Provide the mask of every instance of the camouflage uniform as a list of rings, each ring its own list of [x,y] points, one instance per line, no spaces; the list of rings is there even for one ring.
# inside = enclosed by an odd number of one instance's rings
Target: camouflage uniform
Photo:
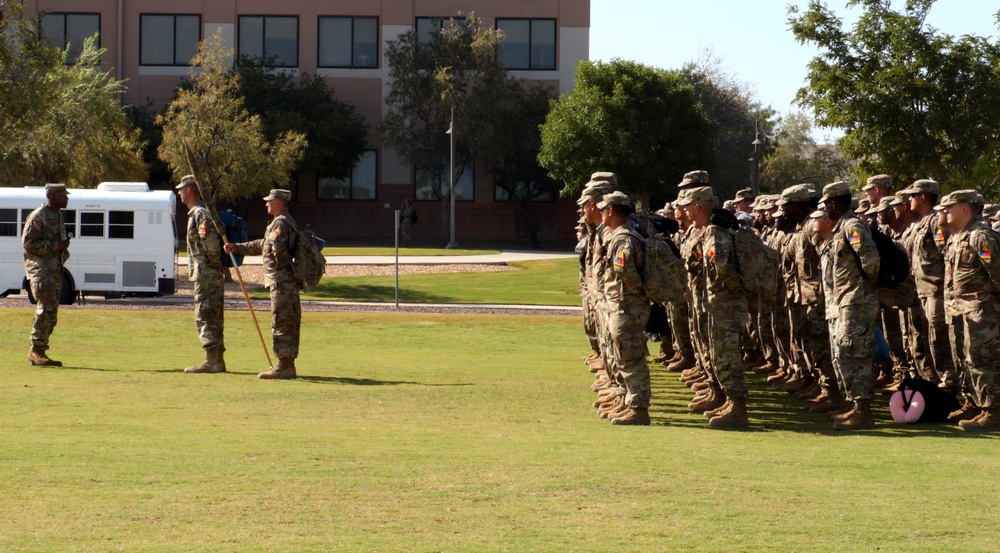
[[[779,274],[776,299],[775,303],[771,307],[771,314],[772,334],[774,338],[774,344],[780,358],[780,366],[800,377],[802,368],[795,365],[791,345],[791,336],[788,292],[786,279],[782,278],[784,274]],[[779,258],[783,256],[793,235],[777,228],[770,238],[768,245],[779,252]]]
[[[299,296],[300,285],[292,276],[292,260],[298,235],[297,227],[286,210],[276,215],[266,229],[264,238],[250,242],[233,245],[235,253],[243,255],[262,255],[265,274],[265,284],[270,292],[272,320],[272,339],[274,352],[277,357],[295,359],[298,355],[301,318],[301,308]]]
[[[827,322],[820,267],[821,263],[819,250],[821,240],[811,224],[806,224],[794,244],[794,252],[797,276],[796,278],[805,316],[805,337],[803,345],[809,366],[821,374],[823,388],[829,392],[835,389],[839,389],[837,376],[832,364],[829,329]]]
[[[946,315],[944,293],[945,265],[944,256],[947,234],[937,223],[937,217],[932,213],[921,218],[914,223],[906,244],[911,264],[911,271],[916,281],[916,290],[927,324],[927,341],[930,352],[930,363],[937,377],[948,390],[959,391],[959,374],[953,361],[952,348],[959,345],[949,340],[948,319]]]
[[[62,287],[63,265],[69,257],[69,250],[58,250],[59,242],[67,240],[64,217],[62,212],[43,205],[32,212],[25,221],[22,240],[26,278],[37,303],[30,339],[32,346],[43,352],[49,348],[49,338],[57,322],[58,310]]]
[[[608,244],[604,273],[605,277],[604,290],[607,312],[607,330],[610,341],[612,367],[626,390],[625,405],[634,408],[648,408],[650,401],[650,375],[646,358],[648,354],[644,332],[650,313],[650,304],[643,294],[641,275],[643,246],[638,236],[624,226],[612,231]]]
[[[691,292],[689,288],[686,294],[686,300],[668,304],[668,315],[672,331],[673,345],[675,350],[685,359],[695,359],[695,354],[691,331]],[[681,259],[685,259],[684,254],[686,247],[687,240],[685,239],[686,233],[678,232],[675,238],[675,242],[681,254]]]
[[[712,225],[706,228],[702,242],[701,259],[705,284],[710,337],[711,357],[714,362],[719,384],[730,399],[744,400],[748,397],[744,377],[744,366],[740,349],[740,339],[747,316],[747,298],[732,259],[735,251],[734,238],[728,229]]]
[[[691,332],[692,346],[698,365],[704,372],[710,382],[718,384],[714,361],[711,354],[711,345],[708,319],[707,292],[703,260],[702,239],[707,230],[690,227],[686,234],[681,253],[688,269],[690,295],[689,318],[689,328]]]
[[[944,299],[946,315],[953,317],[954,327],[951,336],[956,349],[956,365],[963,361],[966,384],[977,406],[987,409],[1000,408],[1000,311],[1000,265],[992,261],[993,252],[1000,252],[1000,237],[981,219],[975,219],[964,229],[949,237],[944,258]],[[959,334],[965,337],[962,341],[957,338]]]
[[[202,346],[206,350],[224,350],[224,269],[221,258],[222,240],[204,203],[200,203],[189,209],[186,240],[189,264],[189,278],[194,286],[195,320]]]
[[[872,368],[874,348],[874,327],[878,311],[878,297],[875,285],[880,259],[868,227],[853,213],[847,211],[835,225],[832,236],[820,249],[827,321],[829,325],[833,362],[842,391],[847,399],[854,401],[870,401],[872,397]],[[864,272],[859,267],[858,257]]]
[[[411,232],[411,227],[413,223],[413,218],[415,211],[412,205],[408,205],[400,212],[400,230],[403,246],[409,247],[412,241]]]

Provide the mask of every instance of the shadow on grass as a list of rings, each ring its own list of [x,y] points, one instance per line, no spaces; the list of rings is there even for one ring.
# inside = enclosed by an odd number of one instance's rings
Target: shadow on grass
[[[832,421],[826,416],[805,411],[805,402],[788,393],[771,388],[761,376],[748,372],[746,378],[749,395],[748,408],[751,426],[742,432],[796,432],[832,436],[887,436],[899,438],[918,437],[940,437],[993,438],[1000,437],[999,433],[968,433],[956,425],[946,424],[927,424],[905,425],[895,423],[889,415],[888,396],[879,393],[872,405],[876,416],[876,430],[860,432],[846,432],[834,430]],[[662,365],[650,362],[653,400],[650,409],[651,424],[709,429],[708,419],[702,414],[690,411],[687,407],[695,393],[678,380],[680,374],[668,372]]]
[[[345,285],[332,282],[324,282],[307,292],[309,296],[321,300],[333,300],[367,302],[390,302],[395,301],[395,290],[394,286],[370,285]],[[454,301],[452,297],[400,288],[400,300],[409,303],[447,303]]]
[[[366,379],[343,377],[328,377],[318,376],[298,375],[297,380],[301,381],[325,384],[334,384],[358,386],[407,385],[429,387],[453,387],[474,386],[470,383],[452,383],[436,384],[408,381],[397,381]]]

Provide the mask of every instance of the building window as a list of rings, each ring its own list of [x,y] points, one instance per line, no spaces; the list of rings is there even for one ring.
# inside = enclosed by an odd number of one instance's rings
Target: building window
[[[132,239],[134,236],[134,212],[130,211],[110,211],[108,219],[108,238],[113,239]]]
[[[201,19],[199,15],[173,15],[148,14],[140,16],[140,65],[171,66],[187,66],[198,50],[198,45],[201,39]]]
[[[298,67],[298,16],[239,16],[239,55],[254,59],[266,60],[268,67]]]
[[[95,46],[100,48],[100,14],[76,13],[49,13],[42,16],[41,21],[41,36],[47,41],[62,49],[69,47],[69,54],[67,61],[71,63],[76,61],[81,55],[84,39],[97,35]]]
[[[518,201],[522,199],[526,199],[531,202],[550,202],[555,200],[555,193],[551,190],[539,190],[538,184],[534,182],[530,183],[530,187],[519,181],[512,194],[508,189],[499,186],[495,186],[495,201],[504,202]]]
[[[378,17],[320,17],[318,29],[318,66],[326,68],[378,68]]]
[[[330,177],[319,177],[318,182],[317,198],[321,200],[376,200],[377,172],[377,150],[367,150],[362,155],[352,171],[351,175],[345,179]]]
[[[414,196],[416,200],[438,200],[435,190],[443,197],[448,197],[450,190],[447,167],[445,168],[439,180],[435,181],[434,177],[423,171],[417,171],[415,175],[415,192]],[[455,182],[455,201],[474,201],[474,168],[466,167]]]
[[[556,70],[556,20],[550,19],[496,19],[497,29],[503,32],[504,37],[499,48],[499,59],[508,69],[517,70]]]

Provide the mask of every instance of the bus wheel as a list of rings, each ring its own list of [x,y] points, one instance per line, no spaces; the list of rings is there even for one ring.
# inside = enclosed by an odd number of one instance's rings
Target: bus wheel
[[[62,305],[72,305],[76,300],[76,292],[73,288],[73,284],[69,276],[64,271],[62,278],[61,292],[59,302]]]

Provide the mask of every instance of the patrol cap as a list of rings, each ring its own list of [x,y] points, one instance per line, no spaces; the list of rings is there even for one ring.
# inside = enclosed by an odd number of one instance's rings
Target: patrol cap
[[[886,174],[873,175],[867,179],[866,184],[862,189],[864,192],[877,187],[882,187],[891,189],[892,185],[892,177]]]
[[[820,200],[821,202],[825,202],[831,199],[843,196],[850,196],[852,195],[850,187],[848,183],[843,181],[836,181],[838,182],[830,183],[823,187],[823,194]]]
[[[291,200],[291,193],[289,190],[279,189],[271,189],[269,195],[262,199],[266,201],[275,200],[281,200],[287,202]]]
[[[983,215],[989,217],[995,217],[1000,209],[1000,204],[991,204],[993,203],[984,205],[983,211]]]
[[[827,215],[827,212],[824,206],[821,203],[818,208],[809,214],[809,217],[814,219],[817,218],[822,217]]]
[[[699,201],[711,202],[715,197],[712,188],[707,186],[701,186],[688,189],[685,194],[676,201],[676,204],[682,206],[686,206]]]
[[[898,191],[893,195],[892,200],[889,204],[889,207],[896,207],[898,206],[907,205],[908,195],[902,191]]]
[[[879,203],[871,208],[867,213],[870,214],[875,214],[883,212],[891,206],[892,202],[896,201],[895,196],[887,196],[880,199]]]
[[[940,184],[936,181],[929,179],[922,179],[916,181],[903,190],[902,192],[907,195],[928,194],[940,194]]]
[[[678,188],[702,186],[707,186],[710,184],[708,172],[703,170],[697,170],[686,173],[683,177],[682,181],[678,184]]]
[[[187,186],[192,185],[197,185],[194,175],[185,175],[180,179],[180,183],[175,187],[175,190],[179,190]]]
[[[735,211],[734,201],[732,200],[727,200],[723,202],[723,209],[725,209],[731,211]]]
[[[782,206],[780,206],[772,213],[772,217],[784,217],[785,213]]]
[[[735,201],[753,200],[758,196],[754,192],[752,188],[745,188],[736,192],[735,197]]]
[[[775,208],[775,198],[771,195],[762,195],[757,197],[753,209],[756,211],[767,211],[771,209]]]
[[[965,189],[961,190],[955,191],[945,196],[941,201],[938,207],[942,208],[959,203],[966,203],[975,204],[980,196],[977,191],[969,189]]]
[[[809,190],[812,194],[812,198],[820,198],[820,192],[816,184],[812,183],[804,183],[800,185]]]
[[[867,213],[872,207],[870,200],[865,198],[858,200],[858,204],[855,208],[852,202],[852,207],[854,207],[854,212],[859,215]]]
[[[626,194],[620,191],[616,191],[605,195],[602,200],[602,201],[597,204],[598,209],[603,210],[610,206],[632,206],[632,201]]]
[[[800,184],[788,187],[783,190],[780,197],[776,202],[776,205],[782,206],[788,203],[797,202],[806,202],[813,198],[813,192],[804,185]]]
[[[616,174],[612,172],[603,172],[596,172],[592,174],[590,179],[590,183],[603,182],[610,183],[613,187],[617,187],[617,181]]]
[[[69,194],[68,190],[65,184],[57,183],[47,183],[45,187],[46,196],[54,195],[55,194],[64,195],[68,196]]]
[[[590,201],[596,202],[600,202],[604,196],[611,193],[614,189],[614,187],[610,181],[600,181],[596,182],[592,181],[586,185],[577,202],[578,205],[583,205]]]

